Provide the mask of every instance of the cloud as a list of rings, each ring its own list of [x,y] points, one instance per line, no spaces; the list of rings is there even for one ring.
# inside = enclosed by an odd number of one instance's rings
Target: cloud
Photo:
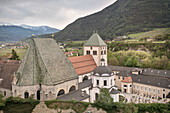
[[[117,0],[0,0],[1,7],[0,8],[0,21],[5,22],[10,22],[15,24],[19,24],[38,25],[46,25],[62,29],[67,25],[71,23],[77,19],[84,16],[94,13],[101,10],[111,4],[115,2]]]

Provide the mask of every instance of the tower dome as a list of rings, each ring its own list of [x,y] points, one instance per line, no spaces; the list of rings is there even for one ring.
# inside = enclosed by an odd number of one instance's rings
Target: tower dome
[[[112,76],[113,74],[112,70],[108,67],[106,66],[99,66],[95,68],[92,73],[94,74],[92,75],[101,76]]]

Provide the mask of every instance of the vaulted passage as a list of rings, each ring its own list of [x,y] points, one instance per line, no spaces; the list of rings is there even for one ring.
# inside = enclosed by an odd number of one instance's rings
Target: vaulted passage
[[[76,90],[76,87],[75,86],[71,86],[71,89],[70,87],[69,92]]]
[[[27,92],[25,92],[24,95],[25,98],[28,98],[29,97],[29,93]]]
[[[88,80],[88,77],[86,76],[84,76],[83,81]]]
[[[62,88],[58,93],[57,97],[58,96],[62,96],[61,95],[65,94],[65,92]]]

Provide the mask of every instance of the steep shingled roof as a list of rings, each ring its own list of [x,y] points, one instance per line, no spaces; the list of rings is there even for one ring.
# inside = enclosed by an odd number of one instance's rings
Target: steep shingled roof
[[[17,79],[18,79],[17,84],[18,85],[23,85],[21,86],[28,85],[34,85],[38,84],[53,85],[58,84],[64,82],[68,80],[76,79],[78,78],[75,70],[72,64],[71,63],[59,47],[53,39],[49,39],[43,38],[44,39],[38,38],[34,39],[32,39],[29,44],[29,48],[20,66],[16,75]]]
[[[74,67],[78,75],[80,75],[92,72],[97,66],[92,56],[90,55],[85,55],[83,56],[69,57],[67,58],[70,60]]]
[[[169,89],[170,87],[169,88],[170,82],[168,79],[169,78],[152,77],[154,76],[144,75],[131,75],[133,82],[144,84],[154,86],[165,88]]]
[[[106,44],[102,39],[97,33],[93,33],[93,34],[89,39],[84,45],[85,46],[108,46]]]
[[[19,61],[13,60],[5,61],[7,60],[3,60],[1,61],[0,62],[0,79],[2,79],[2,82],[0,84],[0,88],[10,89],[11,90],[12,89],[12,85],[11,85],[14,74],[14,71],[15,73],[18,69],[19,65]]]

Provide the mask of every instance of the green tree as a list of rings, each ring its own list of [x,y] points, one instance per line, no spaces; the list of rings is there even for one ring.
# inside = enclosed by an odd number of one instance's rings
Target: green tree
[[[119,63],[116,57],[113,57],[112,59],[111,57],[109,63],[110,65],[119,66]]]
[[[135,56],[131,56],[133,57],[128,58],[127,62],[125,64],[126,66],[133,67],[138,67],[138,61],[136,57]]]
[[[5,101],[2,94],[0,94],[0,110],[2,110],[5,106]]]
[[[14,60],[19,60],[19,57],[14,49],[12,49],[12,57],[9,59]]]
[[[113,103],[113,99],[110,95],[109,90],[105,88],[101,88],[103,89],[100,89],[100,93],[98,99],[97,98],[96,103],[101,104],[112,104]]]

